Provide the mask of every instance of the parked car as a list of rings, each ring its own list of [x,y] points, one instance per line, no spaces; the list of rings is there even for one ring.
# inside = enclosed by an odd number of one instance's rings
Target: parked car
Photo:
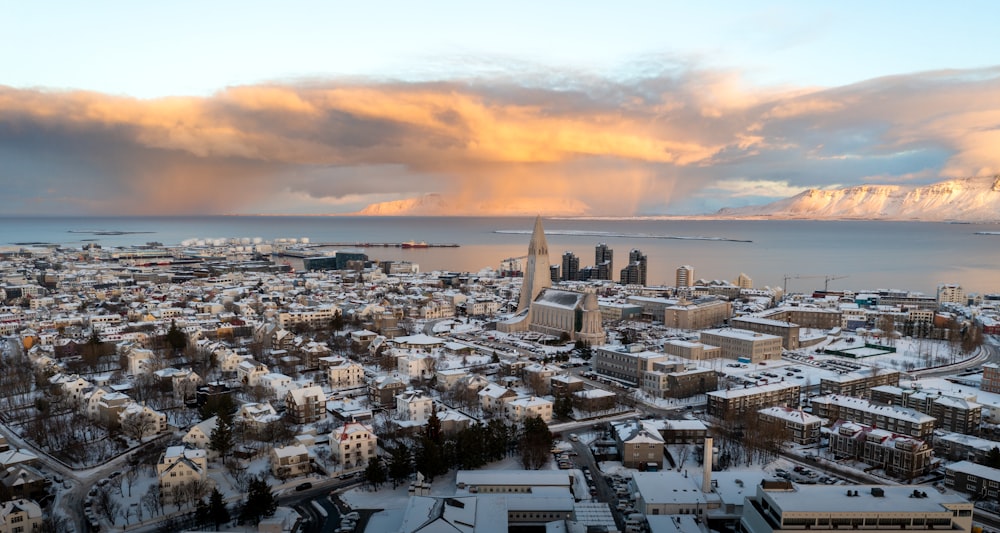
[[[305,482],[298,484],[295,488],[296,491],[301,491],[311,489],[313,486],[311,482]]]

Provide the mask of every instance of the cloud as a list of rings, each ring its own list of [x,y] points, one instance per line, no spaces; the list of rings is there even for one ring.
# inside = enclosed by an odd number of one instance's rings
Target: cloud
[[[1000,68],[930,72],[882,78],[836,88],[768,88],[747,86],[737,72],[668,67],[630,80],[566,72],[412,83],[378,80],[328,80],[230,87],[206,98],[184,97],[145,100],[88,92],[0,87],[0,183],[7,185],[22,212],[156,214],[281,212],[352,212],[369,204],[419,198],[431,192],[443,195],[450,214],[501,214],[506,207],[592,214],[656,214],[750,198],[774,199],[811,187],[861,183],[872,175],[905,181],[1000,172]]]

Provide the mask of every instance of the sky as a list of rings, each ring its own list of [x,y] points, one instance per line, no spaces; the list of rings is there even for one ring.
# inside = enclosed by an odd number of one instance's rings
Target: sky
[[[941,2],[529,2],[127,2],[27,2],[0,0],[0,182],[5,198],[4,214],[311,214],[376,213],[602,215],[694,214],[772,201],[808,190],[872,183],[921,185],[949,178],[1000,174],[1000,31],[1000,3],[983,1]]]

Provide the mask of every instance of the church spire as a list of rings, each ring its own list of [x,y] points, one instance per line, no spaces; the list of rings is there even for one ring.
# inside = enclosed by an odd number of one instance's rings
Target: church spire
[[[517,311],[519,313],[528,309],[530,305],[542,290],[551,286],[551,278],[547,244],[540,216],[536,216],[534,227],[528,249],[527,264],[525,269]]]

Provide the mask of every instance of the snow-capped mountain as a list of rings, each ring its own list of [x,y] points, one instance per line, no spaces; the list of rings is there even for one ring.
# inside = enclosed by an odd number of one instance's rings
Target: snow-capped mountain
[[[756,217],[806,219],[861,219],[884,220],[959,221],[979,222],[1000,220],[1000,176],[953,179],[924,186],[882,185],[863,185],[830,190],[810,189],[795,196],[763,205],[738,208],[724,208],[716,214],[723,217]]]

